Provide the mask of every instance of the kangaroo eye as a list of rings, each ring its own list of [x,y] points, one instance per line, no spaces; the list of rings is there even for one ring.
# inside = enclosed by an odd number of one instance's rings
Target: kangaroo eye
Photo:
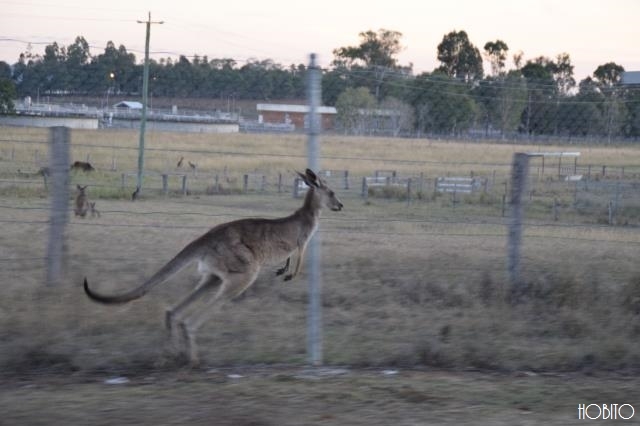
[[[332,197],[335,195],[333,191],[331,189],[328,193],[329,196]]]

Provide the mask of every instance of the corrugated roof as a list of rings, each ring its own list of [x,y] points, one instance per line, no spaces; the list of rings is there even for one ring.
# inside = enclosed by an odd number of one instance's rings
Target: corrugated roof
[[[623,72],[622,75],[622,84],[629,84],[640,85],[640,71],[632,71],[630,72]]]

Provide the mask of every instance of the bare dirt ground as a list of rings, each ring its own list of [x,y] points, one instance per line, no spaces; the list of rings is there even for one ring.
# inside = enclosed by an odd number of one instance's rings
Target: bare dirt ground
[[[584,423],[578,416],[578,404],[629,404],[640,407],[640,378],[614,374],[595,375],[514,373],[510,374],[403,370],[284,367],[239,367],[231,369],[182,370],[129,377],[89,375],[15,377],[2,380],[0,387],[0,425],[231,425],[235,426],[292,425],[456,425],[476,424],[511,425],[563,425]],[[639,414],[624,423],[638,423]],[[593,416],[598,412],[594,409],[588,412]]]

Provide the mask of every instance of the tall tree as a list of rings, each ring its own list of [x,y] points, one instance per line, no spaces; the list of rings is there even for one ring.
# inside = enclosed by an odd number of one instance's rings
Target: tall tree
[[[489,41],[484,45],[485,57],[489,60],[491,67],[492,71],[492,75],[495,76],[502,74],[504,71],[507,54],[509,49],[507,45],[504,41],[498,39],[494,42]]]
[[[384,96],[381,90],[383,84],[396,71],[400,70],[396,56],[402,49],[401,41],[402,33],[392,30],[380,29],[376,32],[371,30],[359,33],[360,41],[359,46],[350,46],[334,49],[333,53],[335,57],[332,65],[336,68],[341,68],[353,71],[358,70],[371,76],[364,75],[365,78],[358,79],[357,83],[371,88],[378,101]],[[366,82],[373,82],[373,88],[371,84]]]
[[[622,73],[625,71],[624,67],[613,62],[609,62],[604,64],[597,67],[593,73],[593,77],[594,77],[601,87],[609,88],[619,83],[621,79]]]
[[[571,63],[570,55],[567,53],[561,53],[556,56],[555,68],[553,66],[553,73],[559,93],[566,96],[576,86],[576,82],[573,76],[574,67]]]
[[[442,63],[438,69],[450,77],[456,78],[466,82],[482,78],[483,72],[482,58],[479,50],[469,40],[467,33],[464,31],[456,31],[454,30],[444,36],[437,48],[437,59]]]
[[[605,99],[603,105],[603,112],[606,128],[607,142],[611,143],[613,137],[617,136],[623,133],[624,122],[623,118],[625,115],[627,106],[622,102],[619,84],[625,68],[613,62],[608,63],[598,66],[594,72],[593,76],[597,83],[599,88]]]
[[[522,115],[522,120],[521,127],[524,132],[531,135],[536,135],[548,133],[552,133],[554,126],[553,122],[555,116],[556,86],[553,76],[553,62],[549,59],[545,57],[539,57],[533,60],[529,60],[520,70],[527,83],[527,105]]]

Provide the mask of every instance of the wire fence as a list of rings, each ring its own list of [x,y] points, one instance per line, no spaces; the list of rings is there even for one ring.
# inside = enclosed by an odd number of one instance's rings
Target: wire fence
[[[402,209],[413,212],[420,207],[424,216],[416,221],[424,224],[437,223],[504,225],[508,208],[509,164],[470,163],[467,175],[460,172],[432,174],[427,164],[416,161],[415,172],[409,175],[392,169],[374,170],[364,175],[344,170],[324,170],[321,176],[343,196],[366,203],[381,203],[385,206],[394,206],[399,219],[374,219],[386,224],[397,221],[416,222],[403,217]],[[561,159],[542,161],[531,161],[525,211],[525,225],[563,227],[613,225],[640,226],[640,167],[616,167],[605,165],[562,164]],[[216,170],[191,169],[179,172],[166,170],[146,170],[145,186],[153,196],[194,196],[224,194],[279,196],[302,196],[295,176],[290,170],[246,171],[223,168]],[[20,141],[3,139],[0,143],[0,162],[3,166],[0,175],[0,190],[6,194],[24,191],[36,191],[41,194],[47,194],[49,174],[46,160],[47,140]],[[88,185],[93,197],[126,198],[136,186],[132,171],[119,169],[118,154],[131,149],[126,147],[108,147],[114,155],[109,159],[96,155],[102,162],[92,162],[98,172],[70,171],[68,185],[72,191],[78,183]],[[173,213],[168,211],[142,212],[103,210],[103,214],[190,216],[190,213]],[[195,150],[200,156],[235,155],[248,155],[242,151]],[[86,154],[86,160],[93,160],[92,150],[103,148],[88,145],[80,147]],[[0,210],[41,209],[45,212],[48,207],[18,207],[0,206]],[[206,216],[230,220],[239,216],[214,214]],[[351,223],[371,222],[372,218],[350,218]],[[146,226],[142,224],[128,225],[111,225],[95,223],[87,226]],[[156,149],[157,153],[173,152],[166,149]],[[362,231],[374,236],[379,231]],[[363,162],[381,160],[361,158]],[[395,160],[383,159],[386,163],[393,164]]]
[[[508,286],[508,244],[512,222],[511,165],[494,162],[449,163],[376,157],[371,156],[323,158],[324,170],[318,172],[345,204],[343,212],[324,212],[319,230],[323,246],[322,272],[325,289],[322,300],[327,351],[331,362],[425,362],[424,342],[448,345],[444,332],[452,326],[462,336],[476,328],[476,322],[449,321],[449,315],[459,316],[474,301]],[[306,188],[286,166],[260,170],[238,166],[225,168],[220,153],[239,157],[248,154],[241,149],[192,149],[201,166],[193,168],[165,160],[184,156],[184,149],[151,149],[142,200],[130,201],[136,183],[128,160],[132,152],[127,146],[96,146],[77,144],[71,134],[73,160],[91,163],[93,170],[64,166],[66,224],[66,244],[62,244],[63,268],[78,285],[86,270],[101,281],[113,276],[130,283],[156,270],[185,244],[217,224],[249,217],[282,217],[300,206]],[[527,281],[548,273],[574,273],[582,294],[591,275],[600,275],[607,290],[623,288],[633,276],[640,243],[640,167],[581,163],[581,157],[551,156],[530,156],[526,189],[522,195],[523,219],[519,264]],[[32,138],[27,142],[0,137],[0,226],[5,232],[0,238],[0,276],[6,288],[16,288],[19,283],[48,281],[52,259],[46,245],[51,239],[44,230],[52,228],[51,201],[55,191],[48,158],[51,141]],[[299,318],[299,306],[307,300],[301,286],[269,288],[285,318]],[[268,344],[263,341],[305,341],[284,318],[279,337],[260,337],[259,342],[244,342],[240,353],[250,362],[261,362],[259,354]],[[100,217],[77,217],[72,214],[76,185],[86,185],[90,201],[95,201]],[[235,325],[232,332],[240,336],[242,327],[259,329],[264,318],[247,313],[239,322],[256,325]],[[260,292],[264,282],[276,281],[275,273],[266,270],[252,291]],[[273,355],[272,363],[292,360],[289,346]],[[248,155],[269,161],[279,154],[253,152]],[[381,361],[368,350],[374,343],[384,354]],[[499,315],[498,309],[485,313],[482,322]],[[424,320],[439,324],[425,332]],[[294,162],[302,162],[302,155],[290,154]],[[345,163],[358,164],[355,168],[338,168]],[[79,342],[93,341],[82,334]],[[215,339],[227,338],[218,330]],[[434,315],[430,308],[443,309]]]
[[[334,188],[344,195],[369,201],[428,206],[430,218],[449,218],[453,212],[457,220],[467,214],[503,218],[508,208],[506,197],[509,187],[509,164],[485,163],[455,164],[455,172],[443,172],[447,164],[417,160],[408,166],[416,172],[399,171],[392,168],[361,173],[348,170],[323,170],[321,176]],[[597,224],[640,226],[640,166],[612,166],[604,164],[580,164],[577,159],[564,159],[557,157],[530,161],[526,217],[534,222],[543,221],[564,224],[568,226]],[[290,170],[232,170],[225,166],[214,170],[185,165],[179,168],[167,161],[168,154],[197,154],[199,158],[215,158],[221,156],[241,156],[302,158],[294,154],[268,154],[221,150],[177,150],[157,148],[149,150],[148,158],[158,157],[165,168],[145,170],[145,188],[153,195],[190,196],[225,194],[284,194],[301,195],[294,173]],[[84,153],[82,159],[91,164],[97,172],[71,170],[68,185],[73,190],[76,184],[88,185],[95,197],[127,197],[135,188],[135,171],[122,167],[123,158],[130,157],[131,148],[123,146],[98,146],[74,144],[74,149]],[[47,161],[47,140],[0,140],[0,187],[5,193],[31,191],[46,193],[50,179]],[[324,159],[355,161],[362,163],[383,161],[387,164],[407,166],[406,160],[389,158],[353,158],[346,156]],[[104,156],[103,148],[108,148],[111,156]],[[437,165],[437,171],[430,170]]]

